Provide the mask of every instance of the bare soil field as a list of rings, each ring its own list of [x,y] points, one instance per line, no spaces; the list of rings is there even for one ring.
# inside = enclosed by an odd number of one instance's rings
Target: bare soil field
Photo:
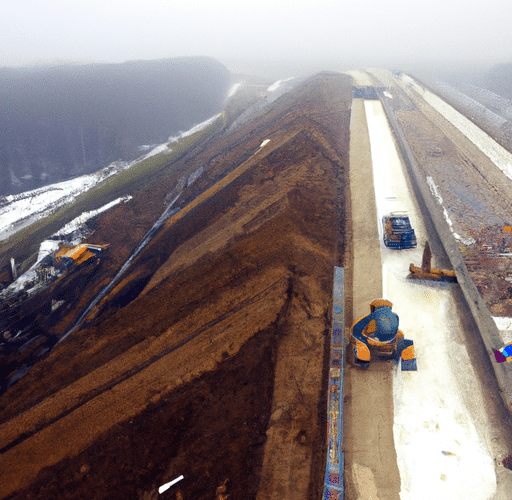
[[[229,134],[226,130],[196,146],[144,189],[133,194],[133,200],[102,215],[89,242],[111,244],[99,268],[77,272],[49,291],[47,299],[66,296],[67,302],[59,313],[36,310],[43,336],[58,340],[119,268],[164,209],[164,201],[179,179],[203,166],[205,172],[185,190],[181,199],[182,215],[171,219],[142,251],[120,281],[86,319],[82,327],[56,346],[0,397],[0,498],[21,499],[51,498],[68,499],[148,499],[157,497],[156,487],[182,474],[185,479],[163,494],[161,498],[215,499],[217,488],[225,482],[230,498],[321,498],[325,462],[326,386],[333,265],[344,265],[349,207],[346,203],[351,95],[351,77],[325,72],[304,81]]]

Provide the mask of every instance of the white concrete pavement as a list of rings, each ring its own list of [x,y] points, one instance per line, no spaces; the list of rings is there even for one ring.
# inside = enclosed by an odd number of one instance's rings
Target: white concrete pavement
[[[414,340],[418,367],[418,372],[401,372],[395,369],[393,383],[394,411],[394,436],[401,479],[401,500],[462,499],[483,500],[493,498],[497,490],[497,483],[491,439],[485,403],[462,336],[462,326],[455,313],[454,285],[429,283],[406,280],[410,262],[420,265],[426,234],[420,212],[414,199],[410,194],[405,174],[382,106],[379,101],[365,101],[365,107],[370,137],[383,272],[383,287],[382,296],[390,300],[400,318],[400,327],[406,337]],[[381,219],[383,214],[397,210],[407,210],[417,235],[419,248],[399,251],[389,249],[383,245]]]

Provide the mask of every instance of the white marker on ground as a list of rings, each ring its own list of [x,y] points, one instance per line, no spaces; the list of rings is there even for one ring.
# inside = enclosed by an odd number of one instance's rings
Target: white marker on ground
[[[183,475],[182,475],[177,478],[159,487],[158,491],[159,493],[160,494],[168,490],[170,487],[185,478],[184,477]]]

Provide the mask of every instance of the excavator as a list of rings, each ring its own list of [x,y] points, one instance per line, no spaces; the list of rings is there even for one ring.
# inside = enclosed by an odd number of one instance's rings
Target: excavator
[[[354,353],[355,365],[366,370],[369,366],[372,355],[396,359],[397,364],[401,359],[401,371],[417,371],[413,340],[405,339],[403,334],[399,329],[399,317],[392,309],[393,304],[385,299],[376,299],[370,305],[370,312],[356,321],[351,327],[351,337]]]

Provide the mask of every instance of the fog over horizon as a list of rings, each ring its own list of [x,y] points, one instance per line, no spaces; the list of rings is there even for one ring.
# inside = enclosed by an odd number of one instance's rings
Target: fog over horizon
[[[475,67],[486,69],[496,64],[512,62],[512,48],[509,35],[512,4],[504,0],[490,0],[478,4],[453,0],[432,0],[420,4],[405,0],[350,2],[335,0],[297,0],[293,1],[265,0],[190,0],[186,2],[153,0],[144,3],[132,0],[90,0],[81,3],[62,0],[4,0],[0,23],[0,67],[15,67],[94,63],[118,63],[127,61],[196,56],[212,57],[235,71],[259,71],[279,67],[285,72],[332,70],[341,71],[367,66],[407,69],[420,68],[461,69]]]

